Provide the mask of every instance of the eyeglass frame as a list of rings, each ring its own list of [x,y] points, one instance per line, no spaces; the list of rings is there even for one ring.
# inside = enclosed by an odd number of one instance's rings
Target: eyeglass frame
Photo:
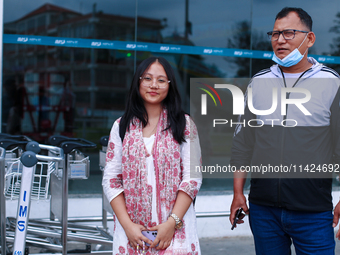
[[[162,87],[160,87],[158,83],[156,82],[156,83],[157,87],[158,88],[162,88],[162,89],[166,88],[166,86]],[[145,76],[143,76],[139,77],[139,78],[143,84],[143,80]],[[152,81],[150,85],[147,86],[143,85],[143,86],[147,87],[151,87],[153,85],[153,81]],[[166,84],[167,86],[170,82],[170,79],[169,81],[168,79]],[[157,77],[156,78],[156,81],[157,81],[157,78],[158,78],[161,76],[159,76]],[[152,75],[153,80],[154,80],[153,76]]]
[[[310,33],[310,31],[306,31],[294,29],[284,29],[286,30],[278,31],[271,31],[267,32],[268,37],[270,37],[269,39],[272,41],[277,41],[279,38],[282,33],[283,38],[286,40],[291,40],[295,38],[295,36],[296,32],[309,33]],[[285,38],[284,33],[285,32],[287,31],[293,31],[294,33],[294,34],[293,38],[287,39]],[[273,32],[275,32],[279,33],[278,38],[274,40],[272,40],[272,36]]]

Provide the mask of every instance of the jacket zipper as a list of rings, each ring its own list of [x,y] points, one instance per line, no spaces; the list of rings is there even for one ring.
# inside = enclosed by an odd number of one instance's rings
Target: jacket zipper
[[[281,165],[283,164],[283,160],[284,144],[285,128],[283,127],[281,143],[281,155],[280,159]],[[279,171],[278,196],[278,206],[281,207],[282,207],[281,200],[281,180],[280,173]],[[308,69],[302,73],[293,85],[292,88],[296,85],[305,73],[312,69],[313,68],[310,68]],[[279,68],[281,72],[285,88],[287,88],[286,82],[283,71]],[[288,109],[288,104],[286,104],[286,115],[283,116],[283,120],[285,120],[287,119]],[[289,99],[290,93],[286,93],[286,99]]]

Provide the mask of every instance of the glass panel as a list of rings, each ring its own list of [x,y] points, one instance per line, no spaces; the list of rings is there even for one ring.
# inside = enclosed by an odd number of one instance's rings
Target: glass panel
[[[11,133],[24,133],[41,142],[45,142],[49,135],[56,133],[85,138],[97,142],[100,136],[108,134],[113,121],[122,114],[125,106],[128,89],[132,79],[135,55],[137,64],[151,55],[163,55],[172,65],[178,78],[184,109],[189,113],[189,78],[202,77],[247,77],[273,64],[271,60],[228,57],[197,53],[193,54],[162,54],[143,51],[108,49],[73,48],[39,45],[4,44],[3,99],[2,130]],[[295,6],[295,1],[289,0],[284,2],[255,0],[225,1],[194,1],[176,0],[172,1],[138,0],[138,20],[137,38],[139,42],[193,46],[193,51],[197,50],[196,46],[261,50],[271,51],[271,46],[265,35],[273,26],[276,13],[285,6]],[[46,0],[44,4],[38,1],[13,0],[4,2],[4,34],[14,34],[111,40],[120,41],[134,41],[135,25],[135,0],[119,1],[104,0],[92,2],[80,0],[70,1],[58,1]],[[340,10],[338,2],[334,0],[326,2],[301,0],[299,5],[308,7],[308,11],[314,20],[313,30],[318,39],[309,53],[339,55],[340,50],[338,44],[339,29],[336,25],[339,19],[336,15]],[[91,155],[91,172],[100,174],[97,158],[97,152],[89,151]],[[202,189],[212,189],[211,184],[204,184]],[[225,188],[222,183],[214,188]],[[340,65],[331,67],[338,69]]]

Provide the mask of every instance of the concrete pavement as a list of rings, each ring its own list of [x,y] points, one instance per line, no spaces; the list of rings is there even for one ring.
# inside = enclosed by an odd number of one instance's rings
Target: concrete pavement
[[[247,218],[245,224],[239,225],[238,228],[233,231],[230,230],[230,223],[227,217],[217,217],[209,218],[197,218],[197,228],[200,240],[202,255],[232,254],[233,255],[255,255],[255,249]],[[77,197],[73,197],[69,197],[69,217],[96,217],[101,216],[101,196]],[[213,195],[215,196],[202,195],[197,197],[196,206],[196,212],[211,212],[228,211],[231,200],[231,194],[224,194],[222,195]],[[30,218],[49,218],[49,201],[32,201],[30,216]],[[17,201],[7,201],[6,206],[6,215],[9,216],[15,217],[17,209]],[[335,254],[340,254],[340,241],[336,241],[336,250]],[[108,223],[111,234],[113,230],[113,221]],[[334,197],[339,197],[339,191],[334,193]],[[100,226],[100,221],[95,223]]]
[[[248,236],[241,236],[237,237],[233,237],[215,238],[204,238],[200,239],[200,242],[202,255],[255,255],[255,249],[254,245],[253,238]],[[340,254],[340,241],[336,241],[335,254]],[[292,255],[296,254],[292,245]]]
[[[204,238],[200,239],[200,243],[202,255],[225,255],[229,254],[234,255],[240,254],[241,255],[255,255],[255,249],[253,239],[252,237],[244,236],[240,236],[239,237],[235,237],[213,238]]]

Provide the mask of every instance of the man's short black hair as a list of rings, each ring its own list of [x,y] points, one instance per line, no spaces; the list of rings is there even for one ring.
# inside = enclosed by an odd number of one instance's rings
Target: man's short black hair
[[[301,8],[289,7],[285,7],[276,15],[275,22],[278,18],[279,19],[286,17],[289,13],[294,12],[298,15],[303,25],[304,24],[311,32],[312,30],[312,23],[313,23],[312,19],[308,13]]]

